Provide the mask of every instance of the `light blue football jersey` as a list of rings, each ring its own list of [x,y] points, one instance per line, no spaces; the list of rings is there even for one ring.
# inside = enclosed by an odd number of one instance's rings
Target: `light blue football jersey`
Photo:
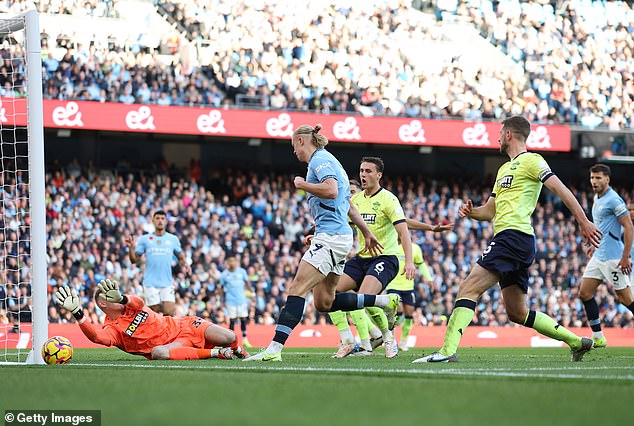
[[[235,306],[240,306],[247,303],[247,299],[245,295],[245,289],[248,278],[247,271],[239,267],[233,272],[228,269],[224,270],[221,274],[220,283],[225,292],[225,301],[226,305]]]
[[[172,265],[175,255],[179,255],[182,251],[179,239],[171,233],[166,232],[160,236],[153,234],[145,234],[138,239],[135,249],[135,254],[140,255],[145,254],[145,268],[143,280],[143,285],[149,287],[154,287],[161,288],[173,286]]]
[[[349,200],[350,196],[349,180],[347,174],[337,159],[330,153],[321,147],[315,151],[309,161],[306,182],[314,184],[318,184],[323,182],[329,178],[333,178],[337,181],[338,193],[336,199],[322,199],[308,193],[308,199],[310,210],[315,222],[315,233],[324,233],[330,235],[335,235],[352,234],[352,230],[348,223]]]
[[[600,197],[595,194],[592,210],[593,222],[603,234],[599,248],[595,251],[594,255],[598,260],[603,261],[614,259],[620,259],[622,256],[624,245],[621,239],[622,229],[619,219],[625,215],[629,214],[626,204],[620,196],[610,187],[607,191]]]

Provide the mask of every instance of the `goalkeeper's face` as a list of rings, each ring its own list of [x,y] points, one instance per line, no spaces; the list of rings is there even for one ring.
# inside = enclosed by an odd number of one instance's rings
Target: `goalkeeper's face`
[[[111,313],[117,312],[122,310],[123,305],[116,303],[106,301],[105,294],[99,290],[95,295],[94,299],[97,306],[107,315]]]

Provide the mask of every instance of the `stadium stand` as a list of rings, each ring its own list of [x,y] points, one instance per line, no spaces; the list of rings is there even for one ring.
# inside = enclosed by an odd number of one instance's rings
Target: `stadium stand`
[[[188,39],[175,39],[173,34],[150,47],[139,39],[115,39],[101,33],[94,38],[44,29],[44,93],[47,98],[169,105],[212,105],[436,118],[497,119],[506,111],[523,114],[534,122],[562,122],[619,129],[634,127],[633,10],[624,2],[564,2],[558,10],[549,2],[437,0],[430,13],[421,13],[405,1],[344,2],[299,8],[293,1],[216,1],[189,0],[160,2],[155,10]],[[180,235],[195,273],[189,278],[178,272],[178,314],[197,314],[221,323],[225,320],[215,285],[227,254],[238,254],[257,292],[251,303],[251,315],[258,323],[273,323],[301,253],[299,237],[309,226],[301,194],[292,190],[288,176],[276,174],[247,174],[237,170],[216,182],[213,191],[186,177],[171,176],[166,170],[143,171],[133,178],[73,163],[49,173],[47,180],[49,291],[62,284],[73,285],[87,302],[96,282],[109,274],[128,284],[127,290],[140,294],[141,270],[128,262],[121,238],[131,229],[138,235],[148,231],[150,211],[162,206],[171,217],[170,229]],[[421,233],[416,236],[434,272],[434,282],[419,285],[418,324],[441,323],[451,310],[457,286],[491,234],[488,225],[467,220],[457,221],[457,207],[468,196],[479,202],[489,187],[481,182],[437,182],[420,176],[388,180],[385,185],[403,198],[408,215],[431,223],[445,219],[458,222],[454,232],[443,235]],[[584,322],[583,307],[575,296],[585,259],[575,227],[566,220],[563,207],[545,194],[534,215],[538,244],[537,260],[533,267],[531,303],[566,325]],[[0,1],[0,12],[13,14],[34,8],[47,15],[86,15],[114,21],[120,18],[118,1]],[[8,294],[7,304],[0,306],[0,321],[10,321],[8,313],[23,300],[15,268],[1,273],[0,301]],[[489,67],[474,66],[452,26],[472,30],[484,43],[482,53],[492,57]],[[507,324],[498,289],[485,295],[475,320],[479,324]],[[619,306],[605,287],[601,287],[600,303],[607,326],[634,326],[632,316]],[[1,96],[22,96],[3,80],[8,58],[20,55],[19,45],[2,46],[5,69],[0,68]],[[205,63],[189,62],[178,46],[189,42],[198,45]],[[25,206],[0,204],[1,217],[18,215]],[[4,182],[2,190],[22,194],[27,190],[20,182]],[[308,304],[306,322],[327,321]],[[10,231],[6,234],[16,257],[22,242]],[[70,321],[50,303],[51,322]],[[575,190],[588,209],[590,192]],[[629,200],[634,200],[634,192],[621,193]],[[88,305],[93,316],[100,316],[92,304]],[[2,223],[0,227],[11,230],[13,223]]]
[[[124,40],[87,40],[85,33],[79,42],[67,34],[48,37],[46,97],[166,105],[205,105],[248,108],[289,109],[434,118],[454,117],[473,120],[500,118],[504,111],[523,114],[533,122],[577,123],[587,127],[606,126],[613,130],[633,127],[634,78],[634,41],[630,35],[634,20],[634,12],[626,2],[536,2],[473,0],[436,1],[431,13],[421,13],[405,1],[314,3],[307,9],[293,1],[245,2],[185,0],[156,3],[156,10],[182,37],[171,35],[150,46],[139,41],[146,36],[132,34]],[[115,20],[119,6],[116,2],[88,2],[89,9],[81,9],[86,2],[73,1],[59,2],[37,2],[39,10],[49,14],[83,11]],[[33,1],[0,4],[0,11],[15,12],[35,6]],[[197,59],[193,60],[183,47],[196,45]]]
[[[169,230],[180,236],[187,258],[192,260],[193,275],[187,276],[176,270],[178,315],[200,315],[219,323],[225,323],[222,301],[218,297],[217,283],[227,255],[238,255],[256,292],[250,303],[250,317],[258,323],[273,324],[301,255],[301,238],[309,226],[308,213],[301,202],[304,194],[292,190],[290,176],[271,173],[259,174],[237,170],[224,171],[211,192],[184,173],[163,169],[118,173],[81,166],[73,162],[63,167],[51,167],[47,177],[48,284],[50,295],[59,285],[70,285],[77,289],[95,320],[102,315],[89,300],[97,282],[107,276],[121,280],[126,291],[141,295],[142,274],[139,267],[129,263],[122,238],[131,231],[138,236],[151,230],[150,215],[153,210],[163,207],[169,214]],[[418,233],[413,237],[421,246],[434,275],[432,282],[417,284],[419,305],[415,316],[417,324],[441,324],[450,313],[459,282],[465,277],[473,260],[482,253],[492,229],[485,223],[457,219],[457,210],[462,200],[470,196],[477,204],[487,193],[487,186],[476,182],[439,182],[418,175],[385,180],[386,186],[402,198],[407,215],[432,223],[444,220],[456,221],[455,231],[446,234]],[[575,296],[585,261],[576,226],[568,220],[561,203],[554,203],[550,193],[545,193],[534,215],[537,243],[537,260],[531,271],[531,304],[552,316],[565,325],[582,325],[585,321],[583,307]],[[475,321],[478,325],[510,325],[503,311],[499,288],[494,288],[482,298]],[[614,295],[603,285],[598,295],[606,326],[619,327],[634,326],[632,315],[615,301]],[[7,306],[0,306],[0,318],[9,321],[7,314],[20,300],[17,270],[9,268],[4,274],[0,292],[8,295]],[[1,223],[15,258],[25,242],[18,240],[11,223]],[[305,323],[325,323],[328,317],[316,313],[308,303]],[[21,205],[0,205],[1,217],[11,217],[21,213]],[[70,315],[62,316],[51,301],[49,307],[51,322],[70,322]],[[585,208],[589,207],[592,194],[585,189],[573,189]],[[28,189],[18,182],[4,182],[4,190],[21,194]],[[628,200],[634,200],[634,191],[626,192],[617,187]]]

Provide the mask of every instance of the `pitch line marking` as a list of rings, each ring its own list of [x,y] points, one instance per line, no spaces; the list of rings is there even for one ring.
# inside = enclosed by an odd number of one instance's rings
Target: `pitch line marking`
[[[87,363],[68,364],[68,367],[113,367],[146,368],[167,369],[171,370],[178,369],[249,371],[309,372],[363,373],[388,373],[439,376],[445,375],[462,376],[507,377],[528,378],[578,379],[585,380],[613,380],[634,381],[634,375],[611,376],[607,375],[596,375],[588,376],[576,374],[531,374],[509,371],[496,371],[476,369],[472,370],[443,369],[439,370],[417,369],[388,369],[354,368],[312,367],[252,366],[229,366],[213,365],[199,366],[195,365],[189,366],[183,365],[151,364]]]

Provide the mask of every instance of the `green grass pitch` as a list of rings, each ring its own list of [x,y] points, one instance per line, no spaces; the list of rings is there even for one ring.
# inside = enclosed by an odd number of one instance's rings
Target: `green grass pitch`
[[[150,361],[112,349],[77,349],[72,364],[64,366],[0,366],[0,405],[3,409],[102,409],[102,425],[148,424],[195,425],[353,425],[378,424],[386,426],[407,425],[603,425],[630,424],[632,416],[629,402],[634,392],[634,348],[609,348],[590,352],[582,363],[569,363],[569,351],[562,349],[461,348],[460,362],[449,364],[411,364],[412,360],[431,351],[418,348],[400,354],[396,359],[386,360],[381,349],[371,357],[337,360],[329,358],[334,349],[285,349],[283,363],[258,364],[219,360],[181,361]]]

